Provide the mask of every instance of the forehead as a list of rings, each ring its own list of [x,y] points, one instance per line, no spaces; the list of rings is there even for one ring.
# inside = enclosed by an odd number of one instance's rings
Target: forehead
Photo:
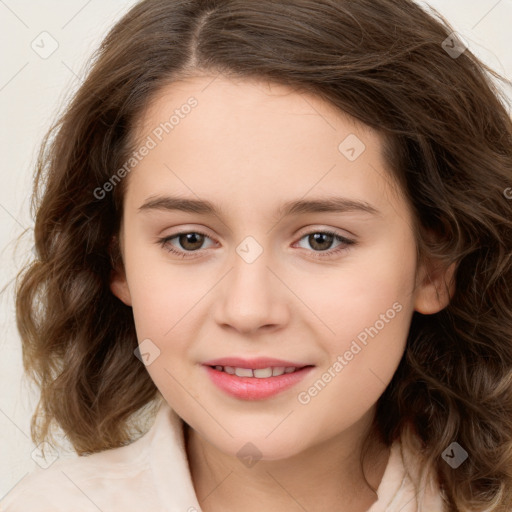
[[[136,148],[151,140],[152,149],[139,161],[130,174],[129,195],[138,197],[173,192],[189,197],[202,197],[227,206],[250,204],[255,207],[260,203],[266,210],[273,201],[276,209],[285,201],[309,195],[316,197],[334,192],[374,204],[381,210],[388,202],[400,203],[401,198],[394,195],[397,186],[385,164],[382,153],[383,141],[378,133],[313,94],[300,92],[283,85],[263,81],[232,79],[221,75],[194,77],[167,85],[154,97],[136,126]],[[400,209],[400,204],[393,204],[393,210]]]

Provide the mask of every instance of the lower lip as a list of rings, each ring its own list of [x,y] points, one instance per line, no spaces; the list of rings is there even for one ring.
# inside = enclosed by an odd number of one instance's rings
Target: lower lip
[[[266,378],[246,377],[240,377],[236,375],[232,375],[225,372],[216,370],[208,366],[203,365],[213,383],[222,390],[228,394],[234,397],[245,400],[260,400],[268,398],[290,388],[300,382],[314,367],[312,366],[305,367],[292,373],[285,373],[279,376]]]

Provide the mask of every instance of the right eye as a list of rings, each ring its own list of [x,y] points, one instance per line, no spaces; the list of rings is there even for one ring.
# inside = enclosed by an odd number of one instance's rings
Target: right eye
[[[186,253],[197,253],[204,241],[204,237],[209,238],[207,234],[197,231],[183,231],[160,239],[157,241],[161,246],[170,252],[182,258],[192,257]],[[175,239],[177,239],[179,243],[185,250],[177,250],[170,242]],[[186,245],[191,245],[192,247],[187,248]]]

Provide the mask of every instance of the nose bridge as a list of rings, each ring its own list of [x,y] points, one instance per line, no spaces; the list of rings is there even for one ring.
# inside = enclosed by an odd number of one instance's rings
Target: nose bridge
[[[261,242],[254,236],[248,234],[235,248],[235,252],[231,260],[231,270],[228,274],[222,287],[216,311],[216,320],[221,324],[228,324],[241,331],[251,331],[261,326],[276,325],[284,321],[283,314],[286,310],[284,302],[285,298],[283,294],[279,289],[282,285],[271,270],[273,260],[268,244],[269,236],[263,240],[263,235],[257,235]]]
[[[270,273],[268,268],[271,264],[271,249],[270,251],[268,240],[264,240],[260,243],[254,236],[250,235],[245,237],[239,245],[235,248],[236,255],[233,259],[233,279],[238,285],[256,288],[250,292],[260,291],[267,294],[272,286],[268,279]]]

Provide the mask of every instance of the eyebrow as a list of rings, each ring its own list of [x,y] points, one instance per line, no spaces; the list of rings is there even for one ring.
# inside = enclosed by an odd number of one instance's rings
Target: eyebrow
[[[335,213],[356,212],[360,212],[375,215],[380,215],[381,213],[377,208],[364,201],[353,200],[348,198],[331,196],[333,197],[318,198],[307,200],[295,200],[284,203],[278,210],[277,215],[285,217],[295,215],[310,213],[331,212]],[[148,198],[138,209],[139,212],[156,210],[167,211],[179,211],[214,216],[222,215],[222,209],[214,205],[211,201],[184,198],[173,196],[158,196]]]

